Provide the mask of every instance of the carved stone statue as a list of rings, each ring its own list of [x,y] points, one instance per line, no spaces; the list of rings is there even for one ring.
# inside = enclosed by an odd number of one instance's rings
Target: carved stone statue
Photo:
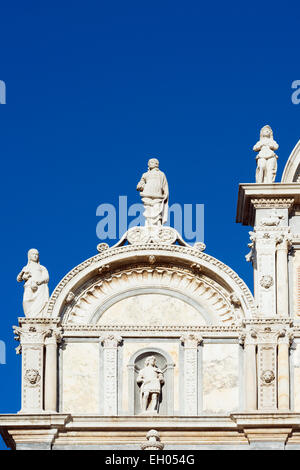
[[[142,369],[140,371],[137,378],[137,383],[141,385],[140,394],[140,400],[141,404],[142,414],[154,414],[158,413],[159,398],[161,391],[161,387],[164,383],[164,379],[162,371],[156,366],[156,360],[155,356],[148,356],[145,361],[145,367]]]
[[[165,174],[159,170],[159,161],[155,158],[153,158],[148,161],[148,171],[142,175],[141,179],[137,186],[137,190],[141,192],[141,197],[145,210],[143,214],[146,220],[146,226],[160,226],[167,222],[168,214],[168,203],[169,193],[167,180]]]
[[[39,252],[35,249],[30,249],[28,252],[28,263],[17,276],[17,281],[20,282],[25,281],[24,286],[23,307],[25,316],[30,318],[35,317],[43,317],[49,298],[49,288],[48,290],[49,275],[47,269],[39,263]]]
[[[255,152],[259,152],[256,158],[257,162],[256,177],[256,183],[273,183],[275,180],[277,169],[277,161],[278,157],[273,150],[277,150],[279,146],[273,138],[273,132],[270,126],[266,125],[261,129],[260,134],[260,140],[254,145],[253,149]]]

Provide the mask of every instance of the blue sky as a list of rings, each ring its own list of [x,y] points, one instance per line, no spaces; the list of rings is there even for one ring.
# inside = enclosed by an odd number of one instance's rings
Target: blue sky
[[[50,291],[72,267],[96,253],[97,206],[103,202],[117,204],[119,195],[127,195],[129,204],[140,201],[135,188],[150,156],[157,156],[170,184],[170,203],[205,203],[205,235],[206,251],[232,267],[252,287],[251,266],[245,262],[249,229],[235,224],[238,183],[255,181],[255,155],[251,149],[258,139],[260,127],[271,124],[278,144],[278,181],[290,152],[300,137],[300,105],[291,104],[292,82],[300,78],[299,62],[299,32],[300,6],[295,2],[286,2],[280,6],[272,2],[245,2],[155,1],[150,2],[132,1],[15,1],[2,3],[0,25],[0,80],[6,81],[7,105],[0,105],[1,165],[1,238],[2,254],[0,339],[7,343],[6,365],[0,365],[0,413],[17,412],[20,408],[20,356],[15,355],[12,327],[22,313],[22,286],[16,283],[16,275],[25,263],[27,250],[33,246],[39,249],[42,263],[50,272]]]

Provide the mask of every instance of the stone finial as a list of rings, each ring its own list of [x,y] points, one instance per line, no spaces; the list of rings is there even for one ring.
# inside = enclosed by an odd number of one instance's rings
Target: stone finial
[[[260,140],[254,145],[253,150],[258,153],[256,157],[257,162],[256,177],[256,183],[273,183],[275,180],[277,169],[277,161],[278,157],[273,150],[277,150],[279,146],[273,138],[273,132],[270,126],[266,125],[261,129],[260,134]]]
[[[164,446],[164,445],[160,440],[160,436],[158,431],[153,429],[152,429],[148,431],[146,435],[147,441],[142,443],[141,446],[141,450],[163,450]]]

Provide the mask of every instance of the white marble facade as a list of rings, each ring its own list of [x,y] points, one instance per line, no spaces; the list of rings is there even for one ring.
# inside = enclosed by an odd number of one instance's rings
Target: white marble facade
[[[43,303],[43,312],[39,315],[26,303],[26,318],[20,318],[14,334],[20,342],[18,351],[22,356],[22,407],[17,415],[0,415],[0,430],[6,442],[13,448],[72,449],[136,449],[153,447],[168,449],[241,448],[300,449],[299,425],[300,401],[300,140],[289,158],[281,182],[275,183],[278,144],[274,141],[269,127],[265,126],[254,149],[258,154],[257,183],[240,184],[236,221],[251,228],[247,260],[252,264],[254,275],[254,294],[231,268],[207,254],[204,244],[187,245],[173,228],[163,226],[169,194],[166,177],[159,169],[157,159],[149,160],[149,168],[138,185],[147,217],[146,227],[132,227],[116,245],[110,248],[104,243],[98,245],[98,253],[70,271],[61,281],[45,304],[39,284],[33,285],[25,268],[18,280],[27,282],[26,289],[33,287],[34,298]]]

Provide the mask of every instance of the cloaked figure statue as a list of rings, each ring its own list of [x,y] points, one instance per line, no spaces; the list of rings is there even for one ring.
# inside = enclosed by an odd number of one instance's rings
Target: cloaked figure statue
[[[273,150],[277,150],[279,146],[273,138],[273,132],[270,126],[266,125],[261,129],[260,134],[260,140],[254,145],[253,149],[255,152],[259,152],[256,158],[257,162],[256,177],[256,183],[274,183],[276,175],[277,169],[277,161],[278,157]]]
[[[145,210],[143,214],[146,220],[146,226],[160,226],[167,222],[168,216],[168,206],[169,192],[167,180],[165,174],[159,170],[159,161],[155,158],[153,158],[148,161],[148,171],[142,175],[141,179],[137,186],[137,190],[141,192],[141,197]]]
[[[28,263],[17,276],[17,281],[20,282],[25,281],[24,285],[23,308],[25,316],[31,318],[45,316],[45,312],[49,298],[49,288],[48,290],[49,275],[47,269],[39,263],[39,252],[35,249],[30,249],[28,252]]]

